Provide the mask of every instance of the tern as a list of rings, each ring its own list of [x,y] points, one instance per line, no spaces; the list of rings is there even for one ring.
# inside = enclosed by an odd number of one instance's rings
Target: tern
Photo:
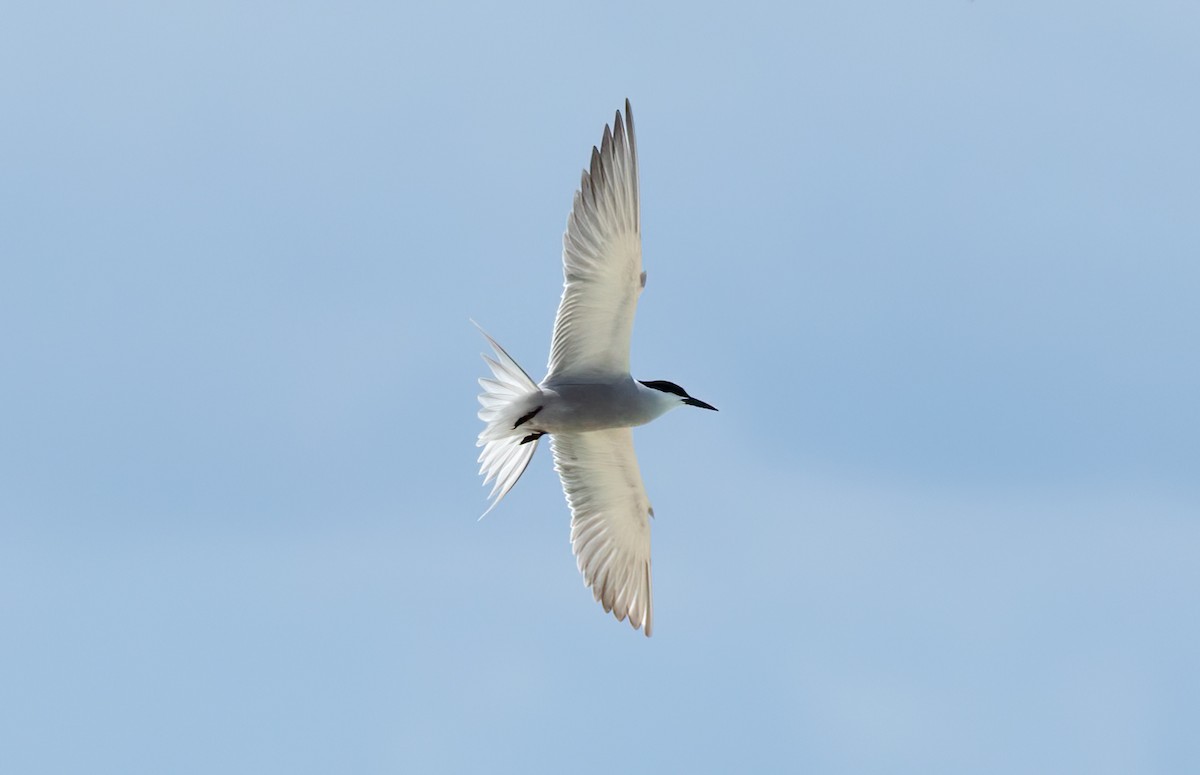
[[[630,342],[637,300],[646,283],[641,254],[638,164],[632,112],[626,99],[624,120],[618,109],[612,127],[605,126],[600,147],[592,149],[589,169],[584,170],[563,237],[564,288],[555,320],[547,376],[537,384],[496,341],[480,328],[496,357],[483,356],[494,376],[480,379],[479,418],[487,425],[478,437],[480,471],[485,485],[494,481],[486,516],[516,484],[531,460],[540,439],[549,433],[554,461],[572,514],[571,543],[583,580],[607,612],[652,635],[652,598],[649,518],[654,515],[636,461],[631,430],[683,405],[717,411],[669,380],[636,381],[630,374]]]

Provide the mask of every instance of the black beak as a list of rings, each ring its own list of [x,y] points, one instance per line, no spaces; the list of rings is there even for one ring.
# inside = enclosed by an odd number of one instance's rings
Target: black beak
[[[686,405],[693,406],[714,411],[718,411],[714,406],[695,398],[687,397],[682,400]]]

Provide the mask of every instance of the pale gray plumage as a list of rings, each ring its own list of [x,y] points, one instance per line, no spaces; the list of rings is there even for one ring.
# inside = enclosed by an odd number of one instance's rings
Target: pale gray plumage
[[[486,484],[494,480],[489,513],[511,489],[526,468],[542,435],[550,434],[554,459],[572,514],[571,543],[584,579],[606,611],[651,635],[653,623],[649,520],[653,513],[636,460],[630,428],[645,423],[680,405],[715,408],[686,394],[677,384],[663,381],[640,382],[630,377],[629,350],[637,299],[646,282],[641,260],[638,167],[632,115],[626,100],[624,120],[618,110],[612,130],[606,125],[600,147],[593,149],[590,166],[583,174],[563,239],[564,289],[556,317],[547,376],[539,385],[486,333],[497,357],[484,356],[494,377],[482,379],[479,416],[487,425],[479,435],[481,472]]]
[[[641,258],[638,169],[632,113],[627,99],[625,121],[617,112],[613,131],[606,125],[599,150],[593,147],[590,170],[583,172],[563,240],[564,289],[555,321],[547,380],[566,373],[575,378],[626,376],[630,373],[629,351],[637,300],[644,282]]]
[[[631,428],[614,428],[582,433],[562,433],[552,436],[551,443],[556,469],[560,476],[572,514],[571,541],[579,569],[599,602],[620,620],[627,616],[634,629],[644,626],[647,637],[652,634],[652,600],[649,520],[652,509],[644,488],[634,451]]]

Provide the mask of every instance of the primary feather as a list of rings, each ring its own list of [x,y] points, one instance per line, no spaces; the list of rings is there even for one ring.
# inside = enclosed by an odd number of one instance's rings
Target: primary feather
[[[646,637],[652,634],[652,598],[649,518],[653,513],[641,477],[634,449],[631,428],[617,428],[608,430],[553,435],[551,442],[556,470],[559,474],[572,515],[571,541],[580,571],[598,601],[619,620],[627,618],[634,629],[643,628]]]
[[[630,104],[626,99],[624,120],[618,110],[612,130],[606,125],[600,147],[593,148],[589,170],[584,170],[563,239],[564,288],[555,322],[546,381],[569,375],[573,378],[602,377],[628,375],[630,343],[637,299],[644,282],[641,257],[638,168],[636,145]]]

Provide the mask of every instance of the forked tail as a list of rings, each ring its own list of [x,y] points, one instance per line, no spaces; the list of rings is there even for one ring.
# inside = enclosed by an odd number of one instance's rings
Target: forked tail
[[[495,378],[481,378],[479,382],[484,391],[478,397],[481,406],[477,416],[487,425],[479,435],[476,446],[484,447],[477,461],[481,464],[480,474],[485,476],[484,485],[495,482],[489,497],[491,503],[480,519],[492,510],[512,488],[524,472],[537,448],[538,434],[529,434],[518,428],[529,404],[540,391],[537,385],[494,339],[475,323],[495,351],[496,359],[482,355]]]

